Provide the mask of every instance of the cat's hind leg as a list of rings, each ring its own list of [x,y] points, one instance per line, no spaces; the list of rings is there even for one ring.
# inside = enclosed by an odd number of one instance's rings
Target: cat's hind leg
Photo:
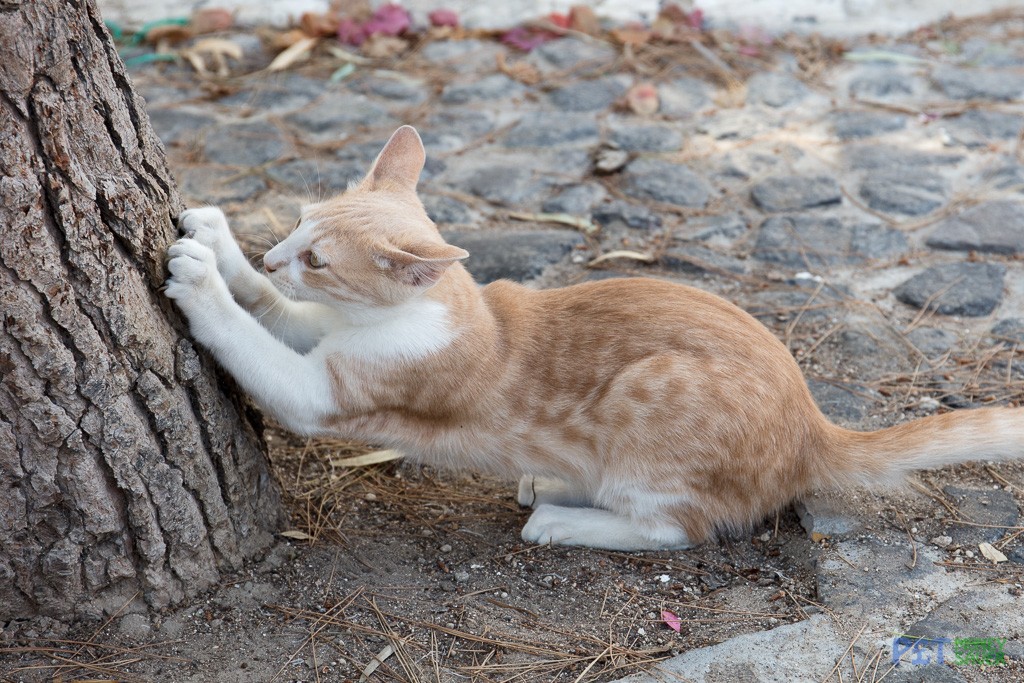
[[[694,545],[682,528],[668,523],[640,524],[632,518],[606,510],[589,507],[566,507],[542,503],[534,511],[522,531],[523,540],[532,543],[582,546],[620,551],[662,550],[683,549]]]
[[[530,475],[523,475],[519,482],[517,500],[520,506],[535,508],[543,504],[548,504],[566,507],[587,507],[592,505],[592,500],[590,496],[561,480]]]

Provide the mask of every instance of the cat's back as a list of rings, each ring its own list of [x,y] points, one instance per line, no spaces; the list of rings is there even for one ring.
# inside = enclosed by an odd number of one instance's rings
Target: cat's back
[[[498,281],[486,286],[482,292],[495,317],[513,329],[532,330],[534,336],[556,342],[563,339],[571,340],[574,345],[590,343],[662,348],[731,347],[736,350],[767,345],[777,351],[781,343],[762,325],[743,310],[722,298],[699,289],[672,282],[642,277],[601,280],[548,290],[533,290],[508,281]]]

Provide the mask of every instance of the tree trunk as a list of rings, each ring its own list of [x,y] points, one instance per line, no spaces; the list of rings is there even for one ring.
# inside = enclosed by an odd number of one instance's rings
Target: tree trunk
[[[278,490],[268,471],[258,418],[220,388],[213,364],[184,337],[186,327],[158,290],[165,276],[164,252],[176,235],[172,219],[182,207],[161,147],[92,0],[0,0],[0,313],[3,317],[0,357],[0,620],[39,614],[58,617],[95,616],[122,608],[162,608],[192,596],[267,547],[281,518]]]

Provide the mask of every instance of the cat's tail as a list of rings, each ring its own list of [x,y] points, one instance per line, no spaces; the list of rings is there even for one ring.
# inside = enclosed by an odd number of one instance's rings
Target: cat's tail
[[[946,413],[927,417],[873,432],[855,432],[833,426],[830,436],[831,446],[828,455],[820,460],[820,483],[838,486],[894,483],[910,471],[972,461],[997,461],[1024,459],[1024,408],[984,408]]]

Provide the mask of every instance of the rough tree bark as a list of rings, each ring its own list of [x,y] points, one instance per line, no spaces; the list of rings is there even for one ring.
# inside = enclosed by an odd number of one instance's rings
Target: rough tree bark
[[[184,337],[185,327],[158,290],[164,277],[164,251],[175,235],[172,217],[182,208],[164,154],[92,0],[0,0],[0,313],[4,322],[0,343],[0,620],[38,614],[60,617],[100,615],[126,606],[160,608],[192,596],[267,547],[281,518],[278,490],[268,471],[257,418],[220,389],[213,365]]]

